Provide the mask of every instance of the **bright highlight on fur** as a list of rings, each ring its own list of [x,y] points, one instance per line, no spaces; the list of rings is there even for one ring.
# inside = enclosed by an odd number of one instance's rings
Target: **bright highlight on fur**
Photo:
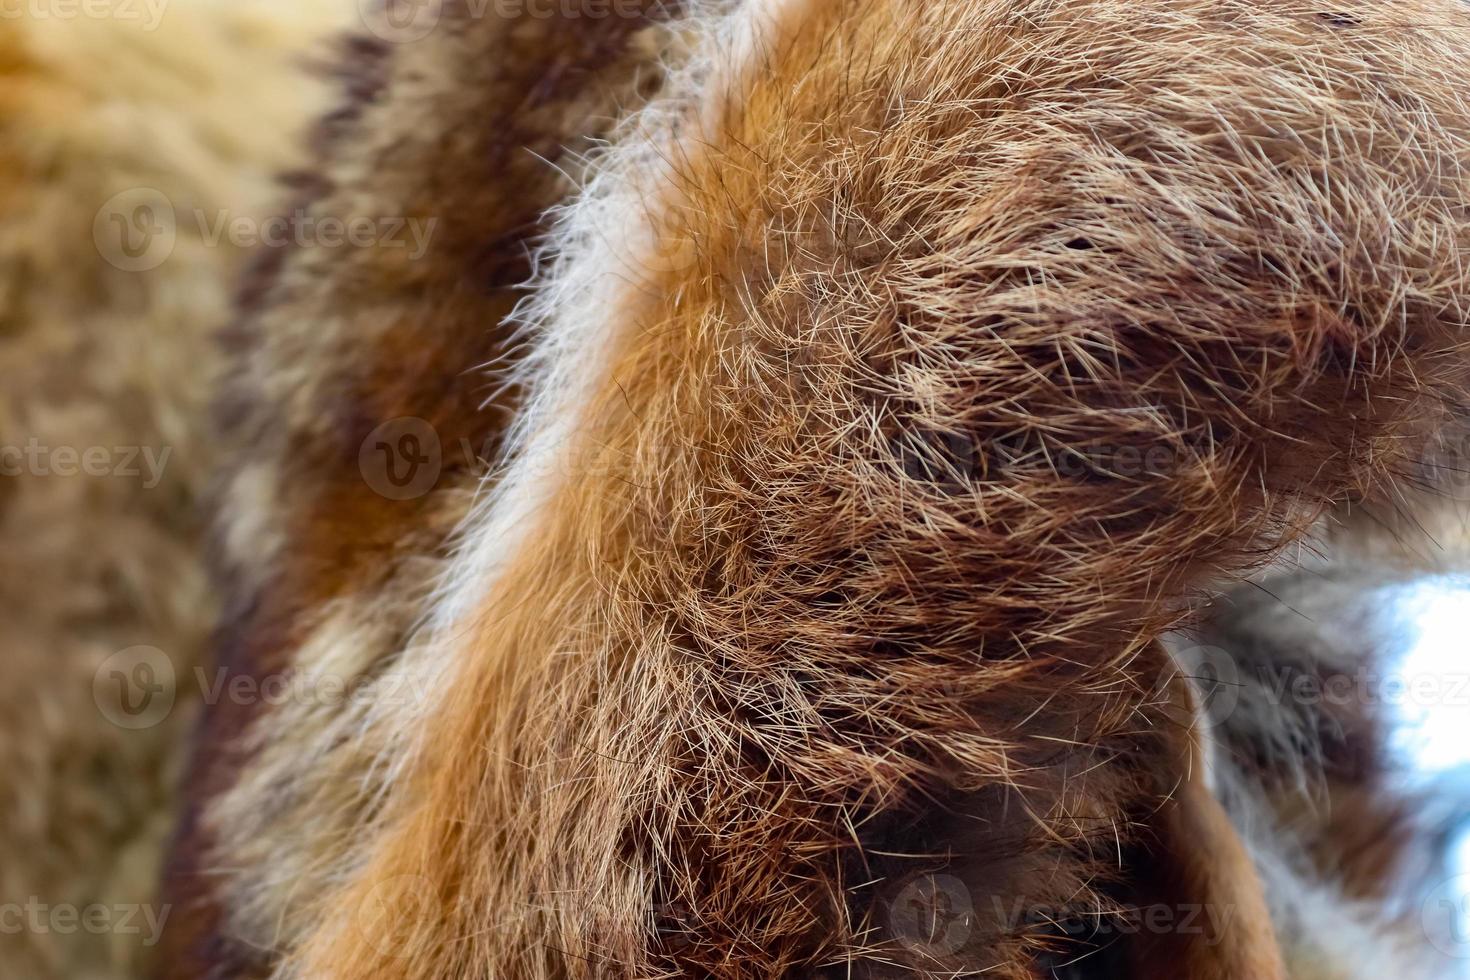
[[[1405,689],[1396,703],[1404,733],[1397,748],[1414,762],[1417,773],[1444,774],[1470,764],[1470,748],[1463,736],[1470,727],[1470,692],[1461,689],[1466,676],[1463,660],[1464,639],[1470,629],[1470,583],[1462,579],[1450,578],[1423,582],[1400,600],[1402,613],[1409,617],[1412,640],[1397,670]],[[1426,692],[1424,683],[1442,679]],[[1440,700],[1446,703],[1441,710],[1434,710]]]

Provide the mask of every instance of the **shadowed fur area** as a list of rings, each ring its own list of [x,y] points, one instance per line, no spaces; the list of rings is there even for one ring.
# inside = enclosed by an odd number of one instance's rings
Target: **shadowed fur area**
[[[379,250],[294,249],[261,265],[247,288],[222,416],[234,463],[221,497],[222,661],[239,673],[344,679],[356,698],[210,707],[169,883],[186,925],[173,931],[167,977],[372,978],[1120,977],[1219,980],[1374,976],[1266,900],[1310,872],[1258,855],[1212,772],[1197,697],[1159,637],[1193,621],[1199,599],[1271,560],[1344,500],[1384,499],[1464,385],[1470,8],[1451,0],[1316,5],[1289,0],[786,0],[650,5],[639,18],[538,21],[452,5],[424,40],[355,50],[350,106],[328,120],[319,169],[298,183],[312,213],[410,214],[444,222],[422,261]],[[436,435],[447,465],[422,493],[397,501],[366,477],[361,448],[406,416]],[[1208,942],[1175,929],[1110,944],[1102,928],[1147,905],[1223,913]],[[922,918],[940,894],[953,916]]]

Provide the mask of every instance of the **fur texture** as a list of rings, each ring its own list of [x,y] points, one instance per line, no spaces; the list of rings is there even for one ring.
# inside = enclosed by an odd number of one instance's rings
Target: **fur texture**
[[[5,628],[0,644],[0,826],[0,901],[7,911],[0,939],[0,977],[30,980],[140,977],[149,942],[169,915],[156,896],[159,863],[174,816],[177,777],[199,694],[191,672],[203,659],[216,602],[203,565],[201,497],[218,457],[205,420],[219,362],[211,335],[230,315],[230,283],[243,254],[227,240],[212,243],[193,216],[261,221],[275,208],[274,171],[298,162],[300,125],[323,109],[325,91],[304,77],[311,40],[345,19],[340,2],[218,3],[171,3],[156,23],[138,19],[141,4],[89,5],[90,16],[31,17],[9,7],[0,22],[0,414],[0,537],[0,602]],[[159,672],[174,709],[132,725],[109,686],[113,654],[145,645],[172,668],[177,687]],[[117,234],[154,232],[130,256]],[[104,931],[82,915],[97,906],[107,911]],[[113,216],[147,219],[149,228],[109,224]],[[72,928],[50,914],[71,909]]]
[[[1468,801],[1466,791],[1452,780],[1424,781],[1397,749],[1402,720],[1383,678],[1395,677],[1417,629],[1397,617],[1413,612],[1411,599],[1422,580],[1386,562],[1365,564],[1340,558],[1325,568],[1277,573],[1221,597],[1201,631],[1180,640],[1180,659],[1194,676],[1215,678],[1209,712],[1215,793],[1228,809],[1266,883],[1273,918],[1291,955],[1291,977],[1458,977],[1457,965],[1426,942],[1427,930],[1454,929],[1453,921],[1434,922],[1446,909],[1432,900],[1431,892],[1458,873],[1448,858]],[[1447,538],[1438,552],[1464,560],[1464,547]]]
[[[1380,497],[1461,384],[1467,265],[1466,105],[1470,12],[1451,0],[1318,5],[1241,0],[793,1],[650,8],[647,18],[537,22],[447,5],[440,28],[416,44],[359,50],[354,100],[328,124],[321,175],[304,183],[313,213],[439,216],[445,228],[420,264],[382,250],[297,249],[265,265],[247,297],[227,422],[236,462],[226,493],[224,663],[244,674],[336,678],[361,697],[211,710],[170,884],[189,921],[173,938],[169,976],[590,978],[964,975],[1033,980],[1083,952],[1063,918],[1106,923],[1140,903],[1235,908],[1243,917],[1216,945],[1160,934],[1108,953],[1135,976],[1275,980],[1292,963],[1347,978],[1359,967],[1294,953],[1301,929],[1275,931],[1262,884],[1279,878],[1226,818],[1191,730],[1192,697],[1156,641],[1187,619],[1196,594],[1272,558],[1340,500]],[[365,479],[361,450],[401,416],[422,418],[451,457],[467,439],[473,452],[406,501]],[[906,901],[951,881],[979,908],[954,942],[904,931]],[[473,508],[478,456],[502,459]],[[542,210],[560,204],[534,264]],[[512,313],[513,287],[534,271],[529,297]]]
[[[190,779],[191,801],[169,876],[180,924],[167,938],[171,977],[266,972],[278,951],[296,947],[321,916],[320,904],[354,868],[363,820],[370,822],[415,734],[436,663],[417,658],[428,601],[449,560],[451,532],[463,521],[519,395],[515,388],[488,382],[475,366],[518,358],[507,320],[531,271],[531,242],[545,231],[541,213],[566,195],[581,161],[624,109],[646,97],[659,80],[648,68],[679,41],[661,26],[661,5],[633,20],[475,20],[467,6],[448,5],[439,28],[421,43],[397,47],[370,40],[356,43],[346,65],[347,105],[327,118],[321,136],[324,169],[298,179],[308,217],[400,216],[437,223],[423,261],[408,261],[403,250],[304,248],[265,257],[246,282],[244,317],[231,338],[238,372],[220,413],[234,465],[220,497],[226,608],[219,661],[232,676],[299,678],[306,689],[341,682],[345,696],[222,704],[207,716]],[[361,455],[380,426],[407,417],[429,426],[442,453],[425,494],[394,500],[366,478]]]

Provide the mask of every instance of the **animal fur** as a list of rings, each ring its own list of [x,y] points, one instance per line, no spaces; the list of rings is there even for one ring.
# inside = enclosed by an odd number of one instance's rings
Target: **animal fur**
[[[1358,564],[1339,560],[1324,568],[1277,573],[1226,594],[1198,632],[1178,638],[1180,659],[1196,677],[1213,677],[1219,686],[1209,710],[1215,794],[1227,807],[1265,881],[1271,916],[1293,958],[1288,964],[1290,977],[1458,977],[1457,965],[1426,942],[1427,930],[1457,928],[1452,920],[1436,924],[1433,917],[1446,911],[1431,893],[1458,873],[1448,860],[1468,801],[1465,791],[1450,782],[1438,786],[1415,776],[1412,761],[1395,756],[1399,719],[1382,678],[1398,676],[1397,662],[1416,630],[1395,618],[1413,609],[1408,597],[1423,581],[1385,564]],[[1452,544],[1442,552],[1464,554]]]
[[[1236,909],[1242,917],[1219,944],[1154,934],[1107,954],[1132,975],[1226,980],[1365,976],[1368,960],[1334,961],[1293,923],[1273,923],[1266,896],[1312,872],[1281,866],[1230,823],[1193,722],[1198,706],[1158,639],[1189,620],[1196,597],[1273,558],[1340,501],[1385,498],[1463,382],[1470,11],[1450,0],[1315,5],[1288,0],[703,1],[646,6],[643,18],[519,19],[452,2],[422,41],[358,46],[347,107],[327,119],[320,170],[300,185],[308,214],[438,217],[442,227],[421,262],[389,249],[292,249],[259,263],[244,301],[223,417],[232,473],[223,492],[221,662],[235,674],[335,680],[354,696],[213,706],[195,749],[189,806],[171,865],[167,977],[499,978],[1047,975],[1082,953],[1059,915],[1102,924],[1148,902]],[[398,501],[364,475],[375,433],[410,416],[437,437],[445,468],[425,493]],[[907,896],[951,881],[981,909],[959,943],[912,942],[900,926]]]
[[[211,335],[229,317],[231,285],[243,251],[207,240],[192,215],[261,221],[276,208],[275,171],[300,161],[299,127],[322,109],[325,92],[304,70],[312,39],[344,19],[340,3],[215,3],[171,3],[156,24],[137,19],[140,4],[90,5],[87,17],[32,17],[10,7],[0,19],[0,407],[0,438],[6,470],[0,477],[0,601],[5,627],[0,649],[0,825],[6,829],[0,853],[0,978],[94,980],[142,976],[154,925],[169,918],[156,893],[164,844],[175,820],[176,782],[198,698],[191,671],[202,663],[216,599],[204,566],[202,497],[218,458],[205,420],[220,361]],[[107,710],[109,658],[141,644],[169,659],[178,680],[173,711],[142,728],[122,727]],[[173,205],[172,253],[148,269],[118,267],[106,218],[110,200],[145,189]],[[81,917],[99,906],[108,913],[101,932]],[[27,906],[39,906],[42,928],[35,928]],[[71,926],[50,913],[70,908]]]

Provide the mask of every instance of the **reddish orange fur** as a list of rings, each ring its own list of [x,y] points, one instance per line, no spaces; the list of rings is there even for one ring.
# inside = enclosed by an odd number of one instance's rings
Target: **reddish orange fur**
[[[1222,943],[1185,929],[1152,933],[1144,929],[1132,947],[1131,975],[1139,980],[1183,976],[1196,980],[1283,980],[1287,976],[1257,870],[1223,807],[1207,785],[1205,761],[1193,720],[1199,712],[1182,679],[1170,684],[1173,729],[1179,736],[1172,765],[1183,767],[1184,776],[1169,799],[1150,822],[1144,858],[1133,869],[1132,893],[1143,904],[1152,903],[1174,909],[1229,910],[1231,928]]]

